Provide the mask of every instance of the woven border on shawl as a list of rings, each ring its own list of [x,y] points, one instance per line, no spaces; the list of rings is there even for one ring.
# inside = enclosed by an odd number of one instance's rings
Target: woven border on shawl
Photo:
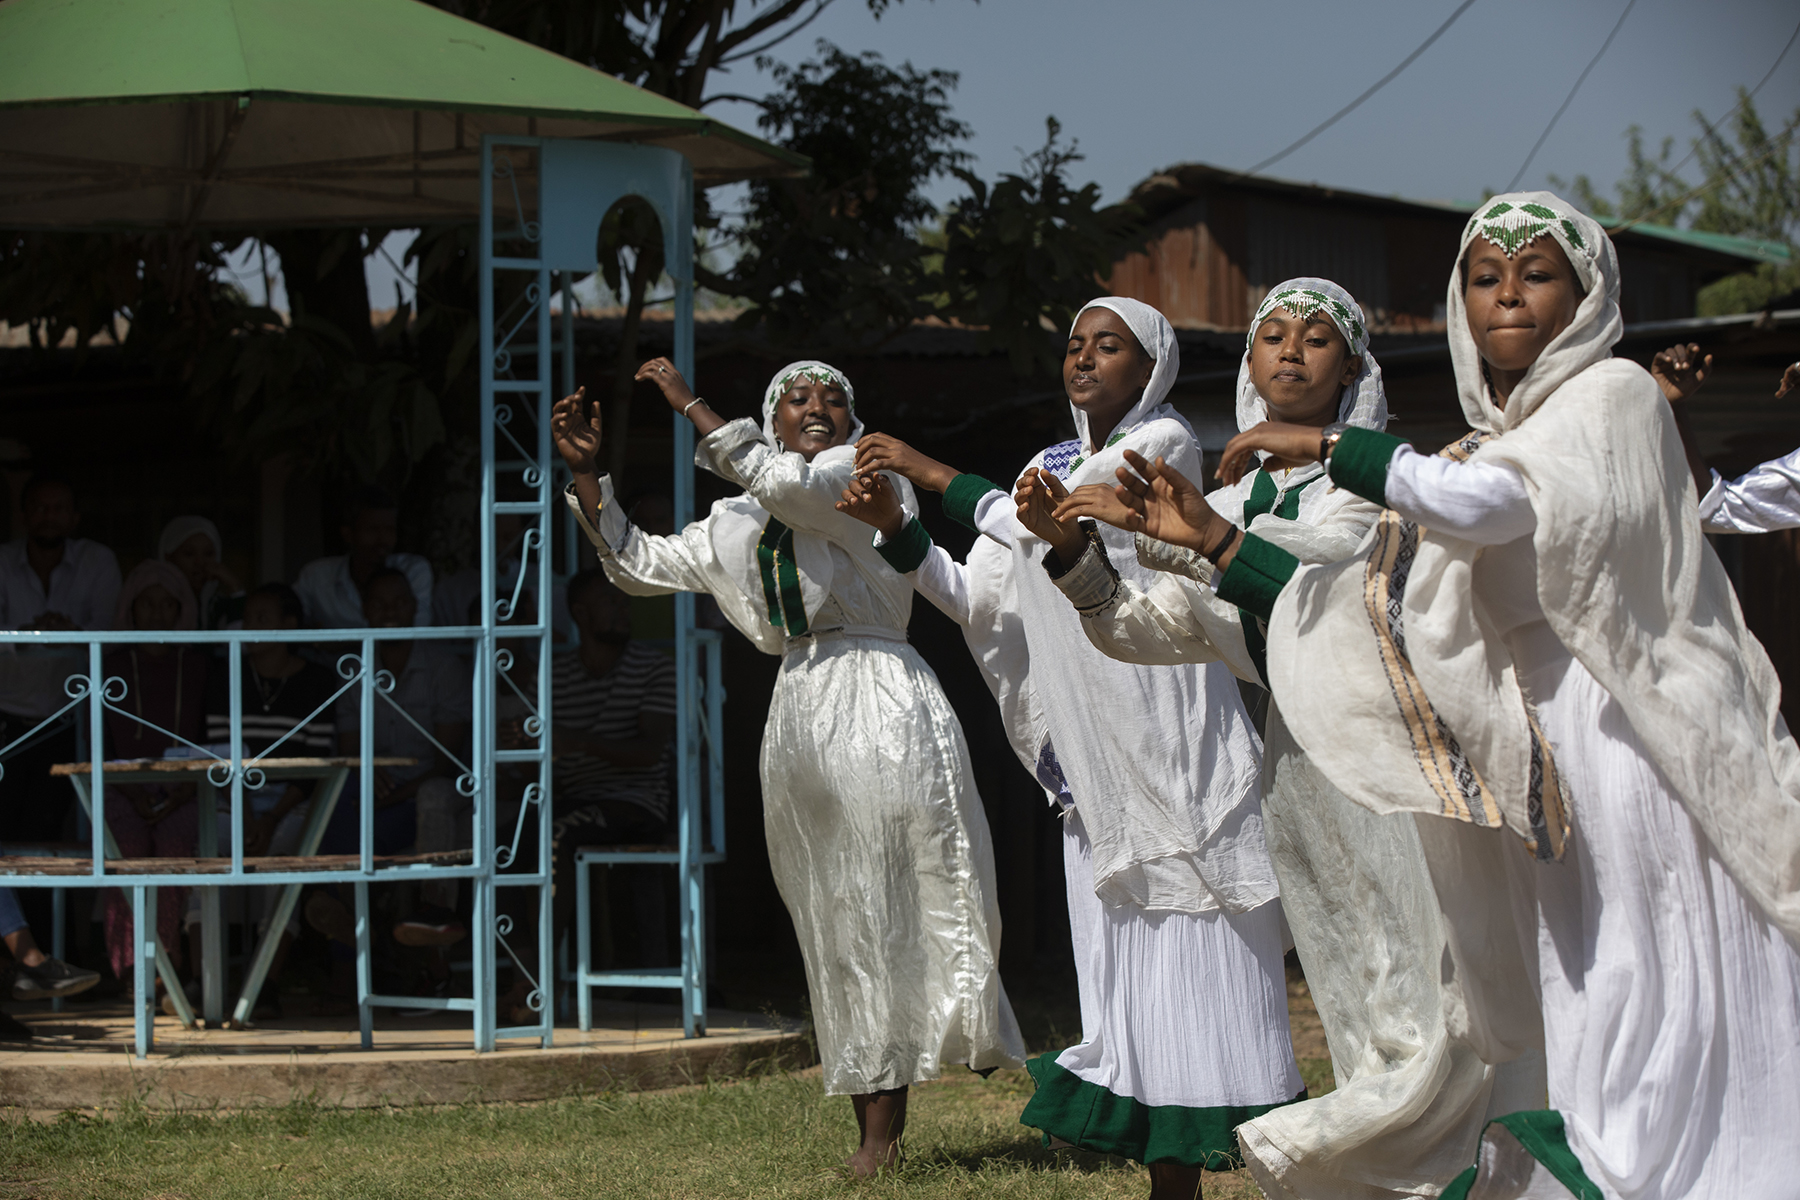
[[[1418,527],[1389,508],[1380,518],[1365,574],[1364,601],[1376,638],[1385,673],[1425,781],[1441,802],[1443,816],[1491,828],[1501,827],[1505,822],[1497,800],[1425,693],[1406,651],[1403,612],[1405,589],[1418,546]],[[1561,859],[1566,845],[1568,828],[1565,794],[1550,746],[1527,703],[1526,714],[1532,743],[1526,809],[1530,835],[1523,837],[1527,847],[1538,859]],[[1441,456],[1464,462],[1492,434],[1472,432],[1438,452]]]

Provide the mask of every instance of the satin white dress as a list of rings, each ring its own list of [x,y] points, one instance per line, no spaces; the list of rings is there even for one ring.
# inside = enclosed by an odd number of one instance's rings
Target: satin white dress
[[[590,517],[568,496],[611,581],[628,593],[709,592],[733,626],[782,662],[768,713],[760,759],[766,834],[773,874],[794,923],[807,974],[827,1093],[863,1095],[938,1077],[944,1063],[966,1063],[977,1070],[1022,1064],[1024,1047],[997,969],[1001,929],[990,838],[960,724],[933,672],[905,639],[913,589],[871,547],[867,528],[833,508],[852,474],[853,451],[839,446],[812,460],[770,447],[753,421],[740,419],[702,439],[696,461],[746,489],[671,537],[650,536],[630,525],[603,476],[601,509]]]

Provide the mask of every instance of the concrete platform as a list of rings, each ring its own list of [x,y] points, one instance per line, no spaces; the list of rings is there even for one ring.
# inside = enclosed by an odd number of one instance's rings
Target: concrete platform
[[[685,1040],[675,1006],[596,1001],[593,1031],[558,1028],[549,1051],[530,1041],[503,1042],[495,1054],[475,1054],[466,1017],[456,1013],[408,1021],[378,1011],[374,1050],[362,1050],[354,1017],[272,1020],[252,1030],[185,1030],[169,1017],[157,1017],[153,1054],[143,1062],[133,1058],[130,1007],[116,1003],[51,1012],[46,1005],[9,1005],[12,1015],[34,1029],[32,1043],[0,1043],[0,1105],[39,1111],[116,1107],[134,1101],[155,1109],[278,1107],[299,1100],[347,1107],[542,1100],[573,1094],[666,1087],[812,1065],[812,1049],[801,1028],[745,1013],[714,1009],[707,1037]]]

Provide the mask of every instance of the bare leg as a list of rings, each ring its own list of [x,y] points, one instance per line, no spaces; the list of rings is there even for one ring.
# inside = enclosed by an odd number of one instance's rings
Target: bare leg
[[[895,1167],[899,1161],[900,1143],[905,1128],[908,1088],[903,1087],[850,1097],[858,1122],[861,1143],[856,1152],[846,1159],[846,1166],[858,1177],[873,1177],[883,1169]]]
[[[1151,1178],[1150,1200],[1200,1200],[1203,1175],[1202,1168],[1185,1166],[1177,1164],[1153,1164],[1148,1167]]]
[[[4,936],[4,943],[14,958],[25,966],[34,967],[41,965],[47,957],[37,945],[29,928],[21,928]]]

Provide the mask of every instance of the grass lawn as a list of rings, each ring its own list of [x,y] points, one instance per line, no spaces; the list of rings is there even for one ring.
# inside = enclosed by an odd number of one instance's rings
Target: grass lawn
[[[1016,1119],[1032,1088],[1024,1071],[1001,1071],[985,1082],[960,1069],[913,1091],[904,1162],[898,1173],[867,1183],[850,1183],[836,1166],[852,1147],[855,1128],[847,1100],[825,1097],[817,1070],[657,1093],[604,1094],[535,1104],[426,1109],[338,1110],[306,1105],[231,1114],[169,1114],[132,1110],[101,1116],[68,1113],[47,1122],[17,1117],[0,1124],[0,1200],[227,1200],[239,1197],[426,1198],[430,1200],[616,1197],[661,1200],[727,1197],[1072,1197],[1142,1197],[1148,1190],[1147,1172],[1133,1164],[1089,1153],[1050,1152]],[[1289,983],[1296,1049],[1313,1095],[1331,1087],[1328,1058],[1303,981]],[[1209,1174],[1204,1194],[1224,1200],[1259,1196],[1246,1174]]]

